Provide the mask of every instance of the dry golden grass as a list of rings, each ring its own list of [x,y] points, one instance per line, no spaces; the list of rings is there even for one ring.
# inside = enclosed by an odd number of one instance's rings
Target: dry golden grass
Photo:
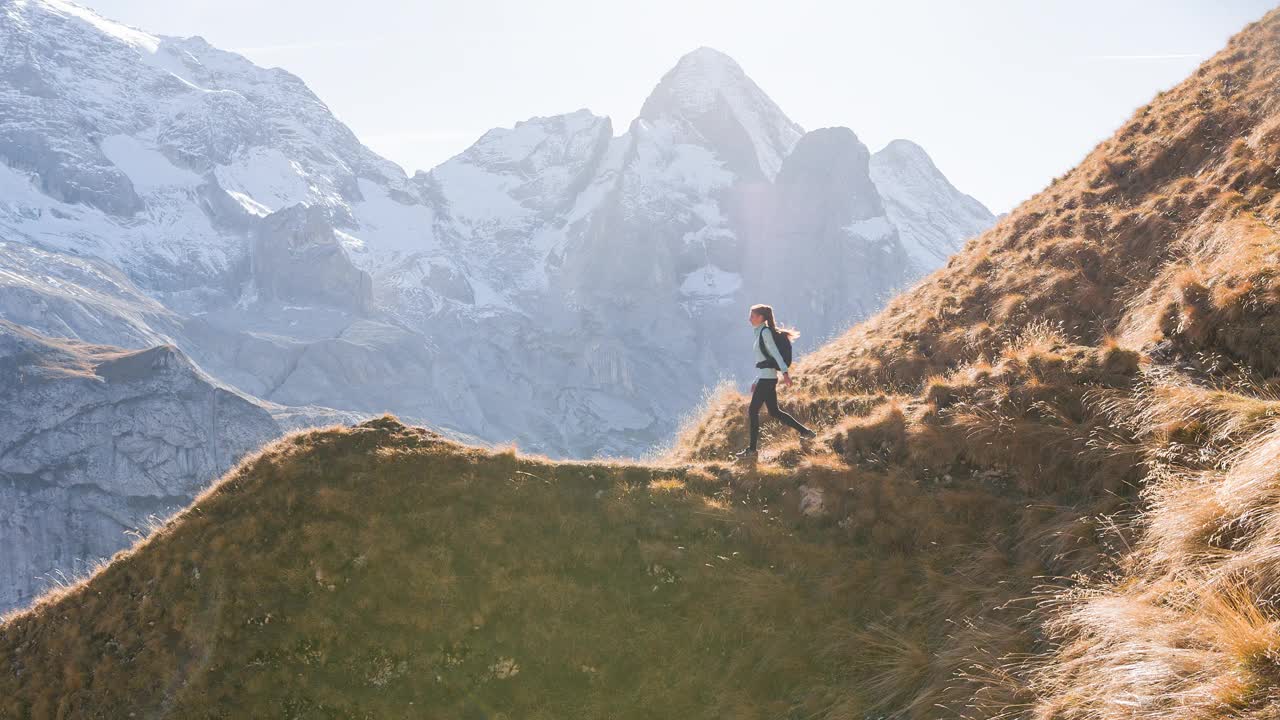
[[[1071,172],[1023,205],[885,311],[804,359],[795,368],[799,381],[782,403],[801,417],[820,420],[825,446],[849,469],[832,473],[828,486],[929,487],[948,517],[963,517],[962,507],[1016,497],[1010,531],[988,545],[973,547],[960,572],[933,577],[904,597],[899,623],[847,640],[881,658],[869,680],[890,716],[929,717],[941,708],[960,717],[1161,718],[1280,716],[1273,636],[1280,574],[1280,446],[1271,433],[1280,412],[1280,39],[1280,11],[1244,31],[1186,82],[1155,99]],[[725,394],[674,450],[684,460],[723,456],[721,422],[737,423],[743,398]],[[852,504],[844,527],[875,527],[874,513]],[[894,547],[893,534],[873,528],[869,542]],[[1019,609],[1012,617],[990,618],[992,608]],[[929,670],[905,670],[928,655]],[[854,408],[851,398],[876,398]]]

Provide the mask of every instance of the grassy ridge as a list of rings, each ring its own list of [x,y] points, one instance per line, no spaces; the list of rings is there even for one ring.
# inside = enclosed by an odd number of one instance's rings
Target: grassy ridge
[[[848,652],[847,640],[894,609],[890,598],[863,593],[859,581],[874,577],[906,589],[922,581],[918,568],[890,556],[870,555],[812,523],[800,525],[782,493],[795,491],[783,474],[757,474],[751,491],[701,469],[601,464],[558,464],[458,446],[387,418],[360,426],[292,436],[247,462],[157,534],[85,583],[0,626],[0,715],[18,718],[157,717],[802,717],[871,702],[848,692],[846,680],[866,659]],[[907,550],[918,538],[886,538]]]

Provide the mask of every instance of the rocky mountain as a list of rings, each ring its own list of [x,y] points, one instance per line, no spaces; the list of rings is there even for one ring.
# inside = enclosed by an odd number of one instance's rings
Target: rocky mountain
[[[991,220],[990,214],[951,187],[919,148],[871,154],[847,128],[803,132],[731,58],[705,47],[688,54],[663,77],[625,133],[586,109],[489,131],[462,154],[414,178],[366,148],[300,80],[284,70],[262,68],[199,39],[157,36],[113,22],[64,0],[0,0],[0,317],[41,334],[129,350],[174,346],[202,370],[293,427],[315,419],[393,412],[457,437],[506,442],[561,457],[635,453],[661,443],[718,380],[744,378],[745,305],[768,300],[813,343],[871,312]]]
[[[0,321],[0,486],[0,609],[23,604],[61,578],[54,573],[79,571],[129,545],[128,532],[143,529],[180,508],[245,455],[282,433],[268,409],[207,377],[172,345],[134,351],[43,336],[6,321]]]
[[[172,342],[216,376],[267,401],[403,414],[483,437],[567,455],[632,452],[661,440],[710,383],[739,373],[733,325],[744,303],[773,296],[782,314],[818,338],[841,328],[932,267],[981,224],[920,152],[867,164],[865,148],[846,152],[853,176],[823,190],[833,203],[794,208],[796,168],[774,185],[804,133],[729,57],[706,48],[688,54],[662,79],[627,132],[615,138],[612,123],[585,110],[490,131],[464,153],[414,179],[366,149],[297,78],[279,69],[265,70],[197,39],[159,37],[109,21],[63,0],[5,0],[0,38],[0,183],[7,189],[0,207],[0,262],[22,268],[0,294],[5,317],[48,333],[135,348]],[[868,173],[879,165],[895,194],[881,200]],[[820,217],[822,211],[857,204],[860,216]],[[672,376],[683,379],[660,399],[649,388]],[[76,268],[76,292],[52,276]],[[901,250],[931,247],[932,261]],[[904,217],[902,237],[890,218]]]
[[[979,201],[959,191],[944,177],[921,147],[909,141],[900,139],[893,141],[871,157],[870,174],[884,201],[888,219],[898,230],[914,266],[921,273],[941,266],[958,248],[957,239],[975,236],[993,224],[993,215]]]
[[[892,294],[945,261],[944,245],[954,247],[985,226],[967,198],[954,191],[922,153],[884,152],[880,161],[892,196],[881,196],[869,152],[847,128],[805,133],[726,55],[704,47],[685,56],[659,83],[628,130],[615,138],[609,121],[584,111],[520,123],[514,129],[491,131],[467,152],[416,178],[424,196],[442,199],[439,217],[456,229],[437,228],[437,235],[469,238],[455,256],[473,258],[472,267],[499,268],[504,257],[518,260],[504,277],[485,277],[483,296],[495,298],[494,286],[508,289],[502,299],[522,317],[511,330],[519,336],[502,367],[538,363],[537,383],[526,385],[518,374],[506,379],[540,401],[523,427],[552,420],[548,428],[572,454],[629,453],[669,434],[672,418],[684,414],[706,386],[740,373],[742,308],[769,297],[786,319],[820,339],[875,310]],[[889,215],[890,207],[909,220],[900,232]],[[440,277],[477,277],[456,266]],[[461,295],[470,298],[475,289],[458,282]],[[495,299],[490,319],[504,314]],[[914,249],[933,248],[938,257]]]
[[[751,284],[758,295],[787,310],[787,322],[826,335],[877,310],[882,300],[912,281],[925,266],[917,266],[907,247],[907,239],[887,214],[888,201],[871,178],[869,151],[848,128],[829,128],[806,133],[785,161],[775,183],[776,220],[768,245],[752,253]]]

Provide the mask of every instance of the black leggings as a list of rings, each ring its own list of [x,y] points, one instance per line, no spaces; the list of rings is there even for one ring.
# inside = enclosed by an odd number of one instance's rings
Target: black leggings
[[[750,448],[756,448],[759,434],[759,412],[762,405],[766,406],[770,415],[788,426],[800,432],[808,432],[807,428],[800,423],[791,415],[779,409],[777,402],[777,379],[760,379],[756,381],[749,408],[750,440]]]

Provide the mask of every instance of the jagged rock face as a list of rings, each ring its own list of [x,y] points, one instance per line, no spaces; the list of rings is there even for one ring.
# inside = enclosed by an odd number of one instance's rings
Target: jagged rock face
[[[372,281],[368,273],[355,267],[337,238],[325,207],[296,205],[271,214],[262,219],[256,229],[251,256],[252,286],[262,300],[296,304],[320,303],[365,314],[373,309]]]
[[[674,143],[698,146],[710,149],[728,171],[744,181],[773,180],[787,155],[803,133],[730,57],[710,48],[701,48],[684,56],[661,81],[642,107],[640,120],[659,134],[669,134]]]
[[[469,274],[479,276],[496,289],[506,287],[507,292],[542,288],[546,283],[546,261],[556,237],[545,231],[563,219],[592,178],[612,138],[611,120],[581,110],[567,115],[533,119],[515,124],[515,128],[490,130],[466,151],[431,171],[414,177],[426,196],[439,199],[438,222],[440,236],[458,238],[454,248]]]
[[[60,202],[89,205],[113,216],[132,216],[143,204],[128,176],[111,162],[84,129],[98,124],[86,124],[84,114],[78,107],[83,100],[75,87],[69,87],[56,70],[69,63],[76,65],[76,78],[84,85],[91,83],[109,86],[117,83],[110,76],[117,65],[129,62],[122,44],[108,43],[86,48],[79,44],[78,19],[74,15],[57,13],[37,19],[44,26],[41,33],[24,32],[32,21],[25,2],[6,0],[0,7],[4,27],[12,28],[0,43],[0,79],[0,100],[6,109],[0,124],[0,156],[9,167],[34,173],[43,192]]]
[[[942,266],[950,256],[959,250],[965,240],[978,234],[993,224],[995,219],[991,212],[977,200],[957,190],[938,169],[920,145],[904,140],[895,140],[871,157],[870,166],[871,176],[883,199],[889,219],[898,230],[916,273],[923,274]]]
[[[198,289],[203,303],[241,290],[230,281],[247,259],[246,220],[301,203],[328,207],[354,229],[371,203],[394,203],[389,196],[413,191],[402,171],[364,147],[299,79],[282,70],[259,68],[240,56],[213,48],[200,38],[163,38],[114,23],[62,0],[6,0],[0,3],[0,182],[8,201],[0,210],[0,227],[9,227],[11,237],[96,256],[118,265],[149,292],[175,296],[165,300],[182,304]]]
[[[869,169],[870,153],[851,130],[844,128],[827,128],[809,132],[802,138],[784,164],[777,178],[778,208],[784,219],[779,223],[791,237],[802,238],[829,233],[852,222],[884,217],[884,209],[878,191],[870,177]]]
[[[0,609],[22,605],[48,585],[42,578],[57,570],[69,571],[125,548],[132,539],[124,533],[147,526],[149,517],[163,518],[183,505],[246,454],[282,432],[267,410],[246,398],[213,382],[171,345],[130,352],[115,348],[51,339],[0,320],[0,492]]]
[[[890,221],[869,171],[870,152],[848,128],[829,128],[806,133],[785,162],[776,180],[776,225],[770,237],[750,254],[754,264],[748,276],[758,296],[786,311],[786,321],[821,336],[842,330],[852,319],[868,316],[915,275],[895,226]]]

